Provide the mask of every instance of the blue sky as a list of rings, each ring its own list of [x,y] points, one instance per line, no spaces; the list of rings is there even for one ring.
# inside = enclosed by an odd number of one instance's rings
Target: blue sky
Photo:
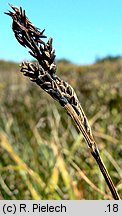
[[[82,64],[89,64],[95,61],[96,58],[100,58],[109,55],[122,55],[122,0],[6,0],[1,0],[0,7],[0,59],[10,60],[20,62],[23,60],[28,60],[32,59],[29,55],[27,49],[18,44],[15,38],[11,29],[11,20],[9,16],[2,14],[9,9],[8,2],[16,6],[22,6],[26,10],[26,14],[33,23],[33,24],[41,29],[46,29],[45,33],[48,37],[53,37],[53,45],[56,51],[56,55],[57,59],[65,58],[75,63]]]

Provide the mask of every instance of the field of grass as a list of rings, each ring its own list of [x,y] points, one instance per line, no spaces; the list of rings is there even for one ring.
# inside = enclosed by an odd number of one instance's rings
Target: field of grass
[[[20,73],[18,64],[10,62],[1,61],[0,62],[0,199],[91,199],[112,199],[111,195],[101,174],[85,143],[81,134],[79,134],[71,119],[68,117],[63,108],[35,84],[25,77]],[[122,59],[118,58],[114,60],[108,59],[89,66],[80,66],[69,63],[66,61],[59,61],[57,72],[59,76],[70,83],[76,91],[82,106],[89,120],[92,127],[93,134],[98,145],[103,160],[116,186],[116,187],[122,199]]]

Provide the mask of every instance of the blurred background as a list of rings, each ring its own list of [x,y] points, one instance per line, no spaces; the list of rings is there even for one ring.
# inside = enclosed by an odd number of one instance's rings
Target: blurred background
[[[0,18],[1,22],[0,29],[0,132],[0,199],[112,199],[111,195],[101,174],[94,160],[91,156],[86,144],[71,120],[60,105],[27,78],[20,74],[19,64],[24,60],[28,60],[33,61],[32,57],[28,55],[28,50],[24,48],[17,42],[11,29],[11,19],[3,13],[10,9],[7,1],[2,1],[1,5]],[[49,37],[53,37],[53,45],[56,50],[57,73],[60,77],[68,82],[75,90],[92,128],[93,134],[100,150],[101,156],[114,182],[122,199],[122,53],[121,49],[122,41],[122,1],[118,0],[104,1],[89,0],[83,1],[79,0],[75,1],[67,0],[55,1],[44,0],[38,1],[11,0],[10,3],[16,6],[22,6],[26,11],[27,15],[34,25],[42,29],[46,29],[45,34]]]

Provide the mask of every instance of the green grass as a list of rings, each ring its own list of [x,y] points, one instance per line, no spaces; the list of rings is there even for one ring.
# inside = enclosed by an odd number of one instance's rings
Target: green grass
[[[78,132],[72,121],[61,107],[35,84],[30,82],[28,78],[22,76],[20,72],[17,64],[8,62],[0,61],[0,152],[0,199],[91,199],[111,199],[111,195],[98,168],[87,147],[82,137]],[[103,62],[102,61],[90,66],[78,66],[68,62],[59,61],[57,74],[66,80],[73,86],[77,93],[82,106],[90,122],[95,139],[98,144],[102,158],[106,165],[122,199],[122,120],[121,110],[122,104],[122,89],[121,85],[122,81],[122,58],[112,61],[107,60]]]

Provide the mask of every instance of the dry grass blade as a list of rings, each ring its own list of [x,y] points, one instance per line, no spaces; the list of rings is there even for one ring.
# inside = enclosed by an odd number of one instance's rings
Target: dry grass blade
[[[37,184],[41,187],[39,188],[44,188],[45,186],[44,182],[42,181],[40,176],[29,167],[27,165],[16,153],[9,142],[8,138],[6,136],[3,131],[2,133],[1,131],[0,136],[1,146],[8,152],[17,165],[18,165],[19,169],[20,170],[25,172],[25,175],[27,172],[36,183],[37,181]]]
[[[14,32],[16,38],[19,42],[22,45],[29,48],[31,50],[30,53],[33,57],[37,59],[38,63],[23,62],[21,66],[21,71],[24,75],[29,77],[33,81],[37,83],[40,87],[56,100],[62,105],[73,120],[79,130],[83,135],[86,142],[87,143],[92,155],[95,159],[100,169],[109,188],[115,200],[116,199],[120,199],[119,195],[107,170],[101,158],[98,150],[97,145],[93,137],[88,121],[75,92],[73,88],[69,84],[62,80],[57,76],[55,74],[56,70],[55,57],[55,52],[52,46],[52,38],[49,39],[47,43],[41,40],[46,36],[43,35],[44,31],[41,31],[32,24],[26,16],[24,12],[21,7],[20,10],[13,6],[11,6],[14,12],[9,11],[7,14],[11,16],[13,20],[12,28]]]
[[[91,187],[92,188],[96,191],[100,193],[102,195],[104,195],[102,196],[106,199],[112,199],[112,197],[110,195],[106,194],[101,190],[94,184],[92,183],[94,182],[91,182],[81,169],[78,167],[78,165],[71,160],[71,162],[70,162],[73,167],[78,171],[78,175],[82,178],[85,179],[83,180],[87,182],[87,185],[88,183]]]

